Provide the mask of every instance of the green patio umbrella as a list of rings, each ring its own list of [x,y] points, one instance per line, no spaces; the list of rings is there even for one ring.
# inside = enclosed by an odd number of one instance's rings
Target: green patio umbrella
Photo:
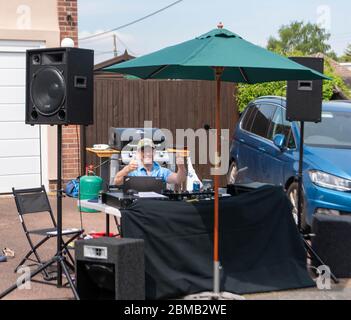
[[[211,80],[216,81],[216,136],[217,146],[216,159],[219,159],[220,137],[220,97],[221,81],[237,83],[246,83],[250,84],[274,81],[291,80],[312,80],[329,79],[323,75],[291,60],[248,42],[238,35],[224,28],[220,22],[217,28],[192,40],[168,47],[144,56],[105,68],[105,71],[114,72],[136,76],[142,79],[177,79],[200,80]],[[214,211],[214,293],[219,294],[220,288],[219,235],[218,231],[219,221],[219,197],[218,193],[219,183],[219,176],[215,174],[214,181],[215,196]],[[215,167],[219,165],[217,160]]]

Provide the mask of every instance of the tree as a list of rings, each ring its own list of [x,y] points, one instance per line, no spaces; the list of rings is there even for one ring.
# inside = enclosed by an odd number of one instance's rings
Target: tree
[[[305,55],[310,55],[320,53],[329,54],[331,47],[328,42],[330,35],[325,29],[321,28],[316,24],[295,21],[287,25],[283,25],[278,32],[279,38],[270,37],[268,43],[267,48],[280,54],[289,55],[291,52],[298,51]]]
[[[336,52],[334,51],[330,51],[325,55],[327,56],[335,61],[336,61],[338,62],[340,58],[338,57]]]
[[[345,53],[340,59],[341,62],[351,62],[351,44],[349,44],[345,51]]]

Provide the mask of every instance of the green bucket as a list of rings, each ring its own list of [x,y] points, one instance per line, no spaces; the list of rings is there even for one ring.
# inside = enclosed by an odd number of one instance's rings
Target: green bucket
[[[82,200],[97,200],[102,189],[103,184],[103,180],[101,177],[93,175],[85,175],[80,178],[80,182],[79,189],[80,187],[79,195],[79,199]],[[82,212],[94,213],[99,212],[99,211],[92,209],[86,208],[78,205],[78,209]]]

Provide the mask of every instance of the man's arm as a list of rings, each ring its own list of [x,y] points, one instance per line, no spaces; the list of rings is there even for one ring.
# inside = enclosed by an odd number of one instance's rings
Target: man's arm
[[[117,185],[122,185],[124,181],[124,177],[128,175],[129,173],[134,171],[138,168],[138,164],[137,161],[133,160],[130,163],[117,173],[114,179],[114,184]]]
[[[182,183],[186,180],[186,173],[185,166],[183,166],[183,168],[180,166],[178,166],[178,170],[177,173],[174,173],[170,174],[167,180],[167,183],[170,184],[178,184],[178,185]]]
[[[177,157],[176,162],[177,160],[177,165],[178,169],[176,173],[171,173],[167,179],[167,183],[172,184],[178,184],[178,185],[184,182],[186,179],[187,174],[186,169],[184,162],[184,158],[182,157]]]

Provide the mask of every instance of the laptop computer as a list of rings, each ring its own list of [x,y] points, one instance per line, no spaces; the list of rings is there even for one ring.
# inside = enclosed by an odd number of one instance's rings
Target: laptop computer
[[[134,190],[140,192],[150,192],[161,193],[165,190],[166,186],[162,178],[143,176],[125,176],[124,179],[123,192],[125,193],[129,190]]]

